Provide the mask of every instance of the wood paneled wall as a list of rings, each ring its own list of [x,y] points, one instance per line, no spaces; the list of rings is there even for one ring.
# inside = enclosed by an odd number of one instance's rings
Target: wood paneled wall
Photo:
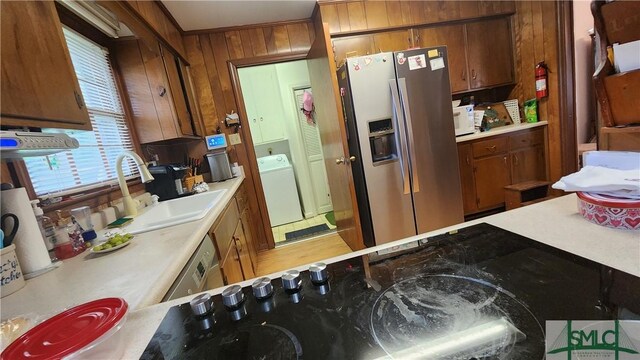
[[[559,33],[557,15],[557,5],[555,1],[516,1],[516,11],[512,24],[515,36],[515,57],[516,85],[511,92],[510,98],[518,98],[520,105],[526,100],[535,98],[535,65],[544,60],[549,69],[548,76],[548,85],[549,97],[538,102],[538,113],[539,119],[548,121],[549,161],[549,176],[551,181],[556,181],[562,176],[561,135],[561,124],[559,91],[560,83],[558,56],[558,39]]]
[[[549,176],[552,181],[558,180],[563,174],[564,169],[561,139],[562,121],[573,121],[561,117],[560,91],[561,81],[558,52],[560,33],[558,25],[557,1],[401,1],[342,1],[320,2],[320,9],[323,19],[329,23],[332,37],[375,31],[395,29],[411,26],[461,20],[513,13],[512,22],[514,37],[516,84],[510,92],[509,98],[517,98],[521,106],[525,100],[535,98],[535,88],[534,69],[538,62],[545,61],[549,68],[548,83],[549,97],[539,102],[539,119],[549,121]]]
[[[320,9],[323,20],[329,24],[332,37],[338,35],[364,31],[377,30],[406,26],[419,25],[489,16],[515,12],[515,1],[395,1],[362,1],[320,2]]]
[[[226,113],[238,112],[238,105],[235,99],[228,62],[230,60],[247,60],[272,55],[285,55],[308,50],[315,37],[313,26],[310,21],[297,21],[269,26],[242,27],[218,31],[206,32],[184,35],[183,40],[193,79],[207,135],[215,133],[219,127],[222,132],[229,134],[234,129],[227,129],[223,123]],[[252,173],[247,151],[253,151],[246,148],[246,140],[242,139],[243,143],[232,147],[231,160],[236,161],[244,167],[248,185],[253,183],[253,177],[259,175]],[[255,187],[247,186],[252,217],[257,223],[261,219]],[[258,249],[263,250],[269,247],[265,237],[263,224],[261,222],[255,226],[257,231],[256,242]],[[189,149],[191,157],[202,157],[206,151],[204,143],[200,142],[202,146],[194,145]],[[246,119],[241,119],[242,124],[247,124]]]

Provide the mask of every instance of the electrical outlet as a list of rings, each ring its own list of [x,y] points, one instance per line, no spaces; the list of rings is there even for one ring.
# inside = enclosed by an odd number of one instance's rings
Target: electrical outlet
[[[241,144],[241,139],[239,134],[229,134],[229,141],[230,145],[234,145]]]

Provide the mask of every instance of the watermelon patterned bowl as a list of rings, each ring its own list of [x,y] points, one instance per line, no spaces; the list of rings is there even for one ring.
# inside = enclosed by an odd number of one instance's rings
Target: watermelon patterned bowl
[[[631,230],[640,230],[640,200],[625,199],[612,197],[593,193],[577,192],[578,200],[578,208],[581,215],[587,220],[593,223],[611,228]]]

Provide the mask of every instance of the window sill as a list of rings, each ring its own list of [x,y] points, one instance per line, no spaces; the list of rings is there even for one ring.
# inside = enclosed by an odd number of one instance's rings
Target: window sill
[[[101,205],[109,205],[113,202],[122,198],[122,194],[118,185],[114,184],[115,185],[107,185],[87,191],[81,192],[76,194],[66,195],[62,201],[46,206],[42,206],[43,212],[48,213],[65,209],[75,205],[80,206],[90,206],[92,209],[97,208]],[[144,190],[144,185],[138,177],[137,179],[127,180],[127,186],[132,194],[139,191]]]

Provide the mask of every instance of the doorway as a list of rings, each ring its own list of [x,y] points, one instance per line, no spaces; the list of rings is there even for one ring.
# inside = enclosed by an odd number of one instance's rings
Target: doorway
[[[305,105],[309,110],[313,97],[306,60],[298,60],[238,68],[237,72],[254,151],[275,246],[279,246],[335,233],[336,227],[322,149],[322,145],[315,112],[305,113]]]

